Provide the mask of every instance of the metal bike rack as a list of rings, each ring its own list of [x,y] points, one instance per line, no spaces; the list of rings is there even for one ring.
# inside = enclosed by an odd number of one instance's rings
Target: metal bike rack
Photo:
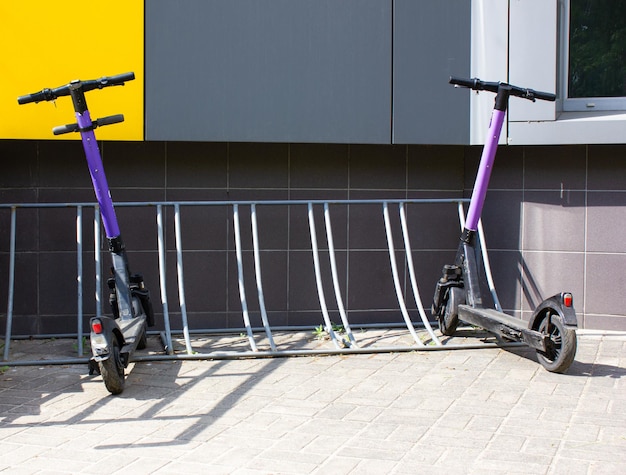
[[[263,201],[225,201],[137,202],[117,203],[116,207],[150,207],[155,209],[158,251],[159,285],[164,326],[161,333],[165,354],[137,355],[133,361],[168,359],[226,359],[249,357],[267,357],[324,354],[340,354],[468,348],[494,346],[489,343],[446,344],[433,329],[423,305],[417,283],[406,210],[408,206],[446,203],[457,207],[460,227],[464,226],[464,199],[398,199],[392,200],[285,200]],[[360,341],[349,321],[338,275],[336,255],[331,218],[332,207],[336,205],[366,205],[379,208],[384,226],[393,285],[401,319],[395,324],[372,325],[372,327],[402,331],[411,337],[409,342],[392,345],[374,345]],[[276,335],[296,331],[311,331],[314,327],[272,326],[267,312],[262,276],[258,207],[285,206],[302,209],[307,218],[317,293],[321,316],[320,323],[329,336],[330,346],[310,348],[284,348],[277,342]],[[183,207],[226,207],[230,209],[233,224],[238,286],[243,327],[239,328],[189,328],[185,293],[181,218]],[[64,364],[86,360],[83,354],[83,304],[85,297],[83,293],[83,209],[88,208],[94,209],[95,303],[96,315],[102,315],[102,295],[100,214],[95,203],[25,203],[21,204],[0,204],[0,209],[10,209],[10,238],[7,310],[4,337],[3,364],[15,365],[42,364],[42,361],[10,361],[15,289],[16,220],[18,209],[74,208],[76,212],[77,298],[77,320],[76,333],[62,336],[77,338],[77,359],[46,359],[45,364]],[[170,208],[174,211],[177,286],[182,328],[173,330],[171,326],[166,281],[166,256],[164,210]],[[249,303],[244,282],[243,244],[242,240],[241,211],[249,207],[254,263],[254,278],[262,324],[261,328],[252,327],[249,312]],[[314,209],[323,209],[325,235],[334,297],[344,336],[339,335],[330,317],[324,286]],[[417,320],[409,314],[396,259],[391,216],[394,212],[399,217],[405,260],[404,265],[408,271],[407,294],[411,293],[419,319]],[[236,349],[206,351],[195,348],[193,339],[199,335],[234,334],[240,331],[247,338],[246,348],[239,344]],[[482,225],[479,230],[486,275],[496,307],[500,307],[491,274]],[[182,335],[184,350],[174,351],[173,335]],[[359,324],[359,328],[369,330],[369,325]],[[31,335],[30,337],[44,338],[50,335]]]

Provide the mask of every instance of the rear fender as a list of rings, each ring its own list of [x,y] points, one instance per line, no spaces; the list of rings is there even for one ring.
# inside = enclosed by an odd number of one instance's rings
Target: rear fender
[[[543,301],[535,310],[532,317],[529,322],[529,328],[537,331],[547,312],[557,315],[566,326],[577,327],[577,320],[573,302],[572,294],[568,292],[562,292],[551,297]]]
[[[94,317],[90,319],[90,340],[92,351],[94,361],[101,361],[107,359],[111,354],[111,350],[113,338],[117,339],[118,344],[120,348],[124,346],[124,338],[115,320],[106,316],[102,316],[98,317]],[[94,332],[94,322],[98,321],[102,324],[102,331],[98,333]]]

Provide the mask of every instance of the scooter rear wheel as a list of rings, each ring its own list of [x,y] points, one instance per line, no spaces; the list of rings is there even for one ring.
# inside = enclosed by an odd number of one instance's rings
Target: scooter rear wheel
[[[539,325],[537,330],[548,337],[546,352],[537,351],[537,359],[549,372],[562,373],[566,371],[574,360],[577,346],[577,340],[575,331],[566,327],[559,316],[551,313],[547,313]]]
[[[119,343],[116,338],[113,338],[110,357],[98,363],[105,386],[110,393],[116,395],[123,392],[125,384],[124,366],[121,359]]]

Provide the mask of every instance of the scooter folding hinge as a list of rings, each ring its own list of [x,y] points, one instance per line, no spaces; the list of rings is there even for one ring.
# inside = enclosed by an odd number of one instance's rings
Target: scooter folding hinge
[[[462,281],[462,270],[460,266],[454,265],[444,265],[442,272],[442,278],[440,279],[442,283],[447,283],[445,282],[453,281],[457,282]]]
[[[123,241],[122,240],[121,236],[117,236],[119,237],[110,238],[108,239],[109,245],[109,251],[118,254],[124,250],[125,249],[125,245]]]
[[[476,231],[465,228],[462,233],[460,238],[460,242],[461,241],[468,244],[472,244],[475,242],[476,232]]]

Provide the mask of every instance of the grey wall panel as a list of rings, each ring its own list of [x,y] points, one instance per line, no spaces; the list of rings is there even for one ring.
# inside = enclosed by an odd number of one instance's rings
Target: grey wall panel
[[[393,63],[393,143],[438,144],[468,144],[470,123],[469,94],[454,90],[448,83],[449,75],[470,76],[470,64],[471,2],[464,0],[447,0],[443,1],[427,0],[394,0]]]
[[[387,143],[391,142],[391,2],[383,0],[188,0],[181,2],[166,0],[146,1],[146,139],[154,140]]]

